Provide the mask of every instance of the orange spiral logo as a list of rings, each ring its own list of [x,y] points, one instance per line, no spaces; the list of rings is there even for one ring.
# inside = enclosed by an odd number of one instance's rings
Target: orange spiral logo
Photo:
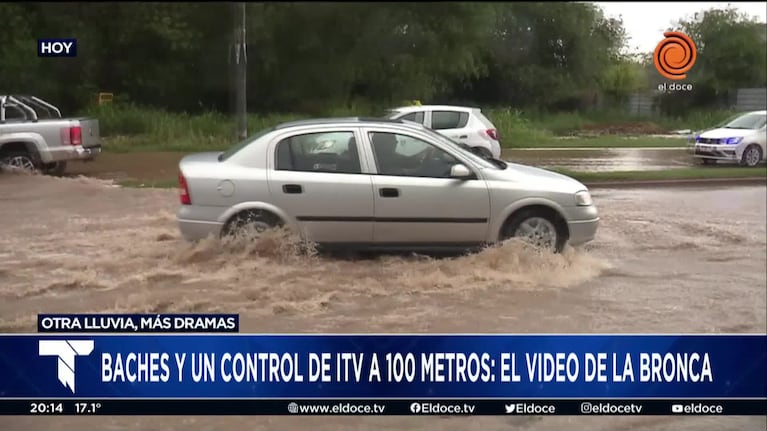
[[[665,37],[656,47],[654,53],[654,64],[659,73],[666,78],[673,80],[682,80],[687,77],[686,73],[693,67],[697,57],[697,51],[696,46],[690,37],[683,33],[679,32],[664,32]]]

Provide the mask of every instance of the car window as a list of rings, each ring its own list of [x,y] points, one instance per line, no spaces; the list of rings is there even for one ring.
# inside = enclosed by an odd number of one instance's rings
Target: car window
[[[427,128],[422,131],[428,134],[435,140],[440,141],[444,144],[449,146],[460,152],[465,157],[469,158],[475,164],[484,168],[488,168],[498,170],[499,166],[481,157],[470,151],[469,147],[465,144],[455,142],[447,137]]]
[[[424,122],[424,118],[425,118],[424,112],[413,112],[399,118],[399,119],[404,120],[415,122],[421,124],[425,123]]]
[[[754,130],[762,128],[767,122],[767,114],[755,113],[750,113],[745,115],[740,116],[726,124],[723,128],[738,129],[754,129]]]
[[[465,112],[451,111],[433,111],[432,114],[431,128],[435,130],[453,129],[465,127],[468,122],[469,114]]]
[[[224,161],[240,151],[241,150],[265,135],[275,130],[275,128],[271,127],[263,130],[254,135],[242,140],[220,154],[218,158],[219,161]]]
[[[276,154],[277,158],[277,170],[283,170],[313,172],[348,173],[361,173],[361,168],[357,144],[353,131],[334,131],[329,132],[302,134],[289,137],[282,140],[277,144]]]
[[[383,175],[448,178],[453,165],[461,163],[460,161],[448,153],[426,141],[408,135],[380,132],[370,132],[369,137],[374,153],[379,174]]]

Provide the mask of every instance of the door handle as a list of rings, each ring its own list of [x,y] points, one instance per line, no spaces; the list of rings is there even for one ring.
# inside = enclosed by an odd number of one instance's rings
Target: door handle
[[[282,186],[283,192],[287,194],[301,194],[302,192],[302,187],[301,185],[293,184],[286,184]]]
[[[459,139],[467,139],[468,137],[468,135],[462,135],[457,138]]]
[[[382,188],[378,190],[381,197],[388,198],[398,197],[399,195],[399,190],[395,188]]]

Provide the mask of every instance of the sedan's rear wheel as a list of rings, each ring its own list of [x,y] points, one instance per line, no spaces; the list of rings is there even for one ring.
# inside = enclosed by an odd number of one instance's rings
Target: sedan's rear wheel
[[[536,248],[557,253],[562,251],[566,242],[565,236],[561,229],[558,225],[557,221],[547,214],[543,214],[531,211],[524,211],[508,221],[502,235],[502,240],[513,238],[518,238],[522,240]]]
[[[271,213],[261,210],[252,210],[239,213],[227,222],[222,230],[221,237],[246,236],[257,237],[264,232],[271,229],[281,227],[283,224],[280,218]]]

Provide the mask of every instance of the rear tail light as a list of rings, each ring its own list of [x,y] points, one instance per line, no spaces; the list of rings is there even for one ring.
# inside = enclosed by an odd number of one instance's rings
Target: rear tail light
[[[180,203],[183,205],[191,205],[191,199],[189,193],[187,182],[185,178],[182,173],[178,173],[178,177],[180,192]]]
[[[80,126],[61,128],[61,136],[62,144],[67,145],[78,146],[82,145],[82,130]]]
[[[496,129],[488,129],[487,131],[486,129],[486,134],[492,139],[496,141],[499,141],[499,137],[498,133]]]
[[[80,145],[82,145],[82,130],[80,126],[75,126],[77,127],[71,127],[70,130],[70,137],[71,145],[75,146]]]

